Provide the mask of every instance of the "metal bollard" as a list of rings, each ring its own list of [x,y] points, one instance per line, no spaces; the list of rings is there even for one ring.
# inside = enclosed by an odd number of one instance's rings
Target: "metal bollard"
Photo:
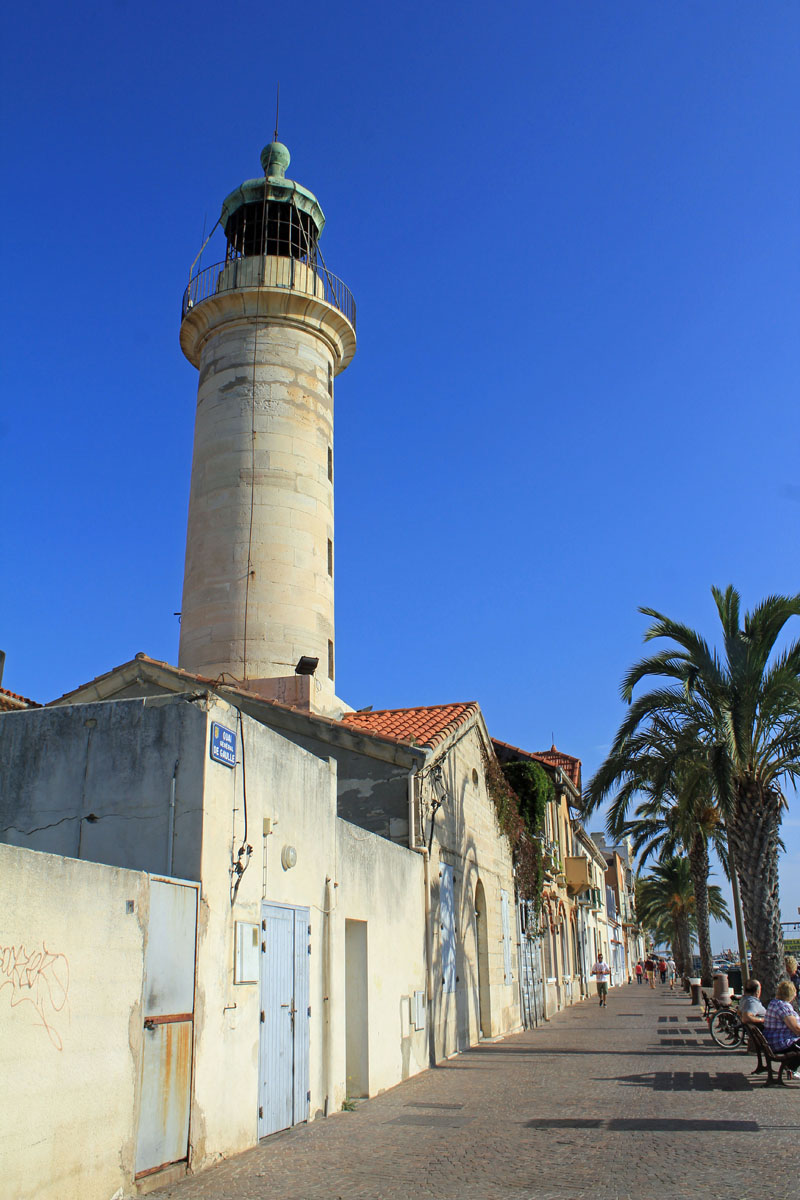
[[[692,1005],[701,1005],[701,979],[693,977],[689,979],[691,991],[691,1001]]]

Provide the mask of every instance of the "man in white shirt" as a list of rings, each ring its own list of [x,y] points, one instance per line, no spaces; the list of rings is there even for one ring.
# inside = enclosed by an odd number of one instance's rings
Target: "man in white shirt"
[[[598,953],[598,957],[596,962],[592,968],[591,974],[596,977],[597,989],[600,1007],[606,1006],[608,989],[608,981],[611,972],[608,964],[604,962],[602,953]]]
[[[760,1001],[761,985],[759,981],[752,978],[745,983],[744,992],[739,1003],[739,1013],[744,1025],[749,1023],[761,1025],[762,1029],[766,1010]]]

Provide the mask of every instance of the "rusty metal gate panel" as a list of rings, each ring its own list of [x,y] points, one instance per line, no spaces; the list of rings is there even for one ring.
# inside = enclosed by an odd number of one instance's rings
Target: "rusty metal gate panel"
[[[135,1172],[140,1177],[187,1158],[191,1091],[196,934],[198,885],[150,877],[150,910],[145,957],[144,1018],[141,1094]]]

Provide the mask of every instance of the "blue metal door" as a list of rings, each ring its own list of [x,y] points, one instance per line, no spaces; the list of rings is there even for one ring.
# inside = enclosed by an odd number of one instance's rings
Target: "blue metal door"
[[[308,1118],[309,1041],[309,910],[264,903],[262,907],[262,925],[259,1102],[258,1136],[264,1137]]]

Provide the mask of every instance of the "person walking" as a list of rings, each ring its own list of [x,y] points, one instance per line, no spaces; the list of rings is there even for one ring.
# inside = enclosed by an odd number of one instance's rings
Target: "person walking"
[[[597,991],[600,1007],[606,1006],[608,990],[608,979],[611,973],[608,964],[604,962],[602,953],[598,953],[597,960],[593,966],[590,974],[596,977]]]
[[[636,962],[635,971],[637,984],[641,985],[643,980],[644,970],[641,960]]]
[[[651,955],[649,955],[645,962],[645,971],[650,988],[655,990],[655,981],[654,981],[656,965]]]
[[[662,957],[658,963],[658,968],[660,975],[661,982],[663,985],[666,981],[667,975],[667,964],[666,960]]]
[[[676,964],[671,954],[670,957],[667,961],[667,970],[666,972],[671,991],[674,991],[674,986],[676,978]]]

